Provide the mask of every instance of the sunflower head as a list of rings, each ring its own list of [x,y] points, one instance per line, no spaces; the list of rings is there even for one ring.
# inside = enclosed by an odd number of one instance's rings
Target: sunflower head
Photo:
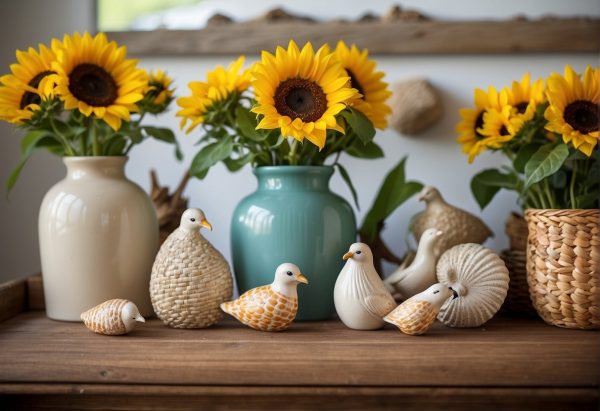
[[[177,100],[177,104],[182,108],[177,112],[177,116],[182,117],[180,125],[182,129],[187,127],[186,132],[189,133],[196,127],[204,122],[207,116],[217,116],[222,114],[222,107],[229,104],[232,100],[238,100],[242,93],[249,88],[251,77],[250,69],[241,71],[245,58],[244,56],[240,56],[237,60],[232,63],[226,68],[220,66],[207,74],[207,80],[202,82],[198,81],[190,82],[188,85],[191,91],[191,95],[186,97],[182,97]]]
[[[484,113],[482,126],[477,130],[479,134],[483,136],[482,143],[487,147],[494,149],[499,149],[505,144],[513,139],[522,124],[511,117],[513,108],[506,104],[500,111],[493,109],[489,109]]]
[[[56,57],[55,51],[59,47],[60,43],[54,40],[50,49],[41,43],[37,50],[30,48],[26,51],[16,51],[17,63],[10,65],[12,73],[0,77],[0,119],[16,124],[21,124],[32,119],[35,113],[39,112],[41,103],[52,98],[54,93],[54,85],[50,78],[53,73],[52,64]]]
[[[381,129],[385,129],[388,123],[387,119],[391,112],[391,108],[386,104],[386,100],[390,97],[392,93],[388,88],[388,84],[383,81],[384,73],[380,71],[376,71],[376,62],[368,58],[368,51],[358,49],[354,44],[349,48],[343,41],[339,41],[334,52],[334,57],[344,69],[350,79],[350,86],[358,90],[358,94],[348,103],[360,111],[373,123],[374,127]]]
[[[137,60],[126,59],[126,47],[118,47],[114,41],[108,42],[105,33],[100,33],[93,37],[87,31],[83,36],[78,33],[64,36],[62,46],[57,55],[57,60],[52,65],[57,92],[64,104],[65,109],[70,110],[75,109],[87,116],[93,115],[107,123],[115,131],[119,129],[123,120],[129,121],[131,112],[138,112],[137,104],[143,97],[143,93],[148,84],[147,73],[143,70],[137,67]]]
[[[163,70],[157,70],[149,74],[148,79],[148,83],[144,91],[144,99],[138,104],[141,110],[155,114],[163,112],[171,102],[173,99],[174,89],[171,88],[172,80]]]
[[[307,139],[321,149],[324,147],[328,128],[344,133],[344,129],[337,123],[336,115],[345,108],[347,103],[357,96],[358,90],[349,87],[349,78],[339,63],[329,52],[329,48],[325,45],[315,52],[309,42],[300,50],[294,41],[290,41],[287,49],[278,46],[275,55],[263,50],[260,62],[255,65],[253,74],[254,78],[252,85],[254,89],[257,102],[252,111],[262,117],[256,129],[280,129],[282,136],[294,138],[299,141]]]
[[[484,116],[488,110],[502,111],[502,107],[506,106],[508,97],[505,91],[498,92],[494,87],[490,86],[487,92],[482,89],[476,88],[474,94],[475,108],[464,108],[459,111],[462,120],[456,125],[456,131],[460,134],[456,141],[461,144],[463,152],[468,155],[468,160],[470,164],[477,155],[489,148],[487,137],[481,133],[484,125]]]
[[[505,90],[507,97],[507,103],[513,107],[512,117],[522,122],[531,120],[535,116],[537,105],[545,101],[544,84],[543,80],[539,79],[532,83],[530,79],[530,74],[526,73],[522,78],[520,82],[516,81],[512,82],[511,88],[506,88]]]
[[[598,68],[587,67],[582,78],[567,64],[563,75],[553,73],[547,81],[546,95],[548,99],[549,105],[545,112],[545,117],[548,122],[545,129],[562,135],[564,143],[569,143],[588,156],[591,156],[593,149],[598,146],[598,141],[600,137],[600,72]]]

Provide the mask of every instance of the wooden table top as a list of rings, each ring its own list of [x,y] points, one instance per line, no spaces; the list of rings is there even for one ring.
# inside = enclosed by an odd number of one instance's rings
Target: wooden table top
[[[0,323],[0,393],[19,392],[19,383],[31,387],[37,384],[111,384],[195,386],[402,387],[477,387],[598,388],[600,377],[600,332],[568,330],[550,326],[536,319],[495,318],[483,327],[472,329],[451,329],[438,323],[425,335],[416,337],[404,335],[390,325],[380,331],[356,331],[348,329],[338,321],[293,323],[289,330],[279,333],[258,332],[228,318],[210,329],[192,330],[171,329],[153,318],[126,336],[108,337],[92,333],[81,324],[48,320],[42,311],[28,311]]]

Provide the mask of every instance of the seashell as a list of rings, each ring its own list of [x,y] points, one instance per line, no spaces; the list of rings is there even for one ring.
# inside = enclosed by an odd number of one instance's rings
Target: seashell
[[[395,310],[384,318],[385,321],[395,325],[405,334],[414,335],[420,335],[424,333],[430,328],[434,321],[437,313],[432,304],[426,301],[414,300],[409,300],[402,304]]]
[[[457,292],[459,297],[445,302],[438,315],[438,319],[446,325],[452,327],[477,327],[485,323],[497,313],[503,303],[508,291],[509,277],[508,271],[503,261],[495,253],[479,244],[469,243],[454,246],[442,254],[436,268],[438,280],[442,283],[447,285]]]
[[[145,322],[145,319],[141,316],[137,307],[133,302],[123,299],[113,299],[104,302],[88,310],[81,314],[81,318],[87,328],[97,333],[107,335],[120,335],[125,334],[133,330],[137,322]]]

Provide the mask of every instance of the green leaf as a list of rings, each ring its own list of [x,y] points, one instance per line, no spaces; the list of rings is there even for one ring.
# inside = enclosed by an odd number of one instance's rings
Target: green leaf
[[[351,107],[348,107],[341,112],[342,117],[344,118],[351,130],[350,131],[357,135],[360,140],[365,144],[369,143],[375,136],[376,131],[372,123],[364,114],[357,110]],[[346,130],[347,134],[350,130]]]
[[[238,171],[253,160],[255,156],[253,153],[249,153],[241,157],[235,159],[229,158],[224,159],[223,161],[229,171],[234,172]]]
[[[247,109],[243,107],[238,107],[235,112],[236,119],[238,128],[242,135],[254,141],[259,142],[264,141],[267,137],[267,133],[262,133],[256,130],[257,123],[255,115],[253,114]]]
[[[598,208],[598,193],[596,192],[594,193],[583,194],[576,197],[576,203],[578,208]]]
[[[360,208],[357,193],[349,175],[347,171],[341,164],[337,163],[335,165],[338,169],[342,178],[346,183],[351,192],[353,199],[357,209],[360,210]]]
[[[378,223],[385,220],[393,211],[411,197],[420,191],[424,187],[421,183],[413,181],[405,182],[405,163],[407,158],[405,156],[386,176],[382,184],[370,210],[368,211],[360,231],[371,242],[376,234]]]
[[[526,190],[532,185],[553,174],[563,165],[569,154],[569,150],[567,144],[559,144],[555,146],[552,144],[546,144],[537,150],[526,164],[525,169],[525,182],[524,189]]]
[[[471,190],[475,198],[481,209],[484,209],[491,201],[500,189],[504,188],[515,190],[517,182],[516,176],[509,174],[504,174],[496,169],[487,169],[480,172],[473,177],[471,181]]]
[[[354,157],[365,159],[375,159],[384,157],[384,153],[380,146],[372,141],[365,145],[352,143],[346,150],[346,153]],[[358,139],[354,141],[359,141]]]
[[[7,180],[5,185],[7,193],[7,197],[10,192],[16,183],[17,180],[22,170],[30,156],[30,154],[23,157],[21,158],[17,166],[11,172]]]
[[[558,170],[557,172],[553,174],[550,178],[550,182],[552,186],[556,189],[562,189],[566,187],[567,183],[567,177],[566,173],[562,170]]]
[[[127,144],[127,140],[123,136],[119,135],[115,135],[110,138],[103,148],[103,154],[107,156],[120,156],[124,154],[124,151]]]
[[[524,173],[526,164],[533,154],[540,148],[539,144],[532,143],[525,145],[519,149],[513,162],[513,166],[515,170],[519,173]]]
[[[37,145],[39,141],[48,136],[53,137],[53,135],[50,131],[44,130],[37,130],[29,132],[25,135],[21,141],[21,153],[24,154],[29,151],[33,150]]]
[[[150,126],[144,126],[143,129],[148,135],[156,139],[167,143],[174,144],[175,148],[175,156],[178,161],[182,161],[183,157],[179,143],[175,135],[171,129],[167,128],[161,128]]]
[[[218,162],[224,160],[230,156],[233,150],[233,141],[230,136],[215,143],[209,144],[197,153],[192,162],[190,169],[190,174],[200,179],[204,178],[208,172],[209,169]]]

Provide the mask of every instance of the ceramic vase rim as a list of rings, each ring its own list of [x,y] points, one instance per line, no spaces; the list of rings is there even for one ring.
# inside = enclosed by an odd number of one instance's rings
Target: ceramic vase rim
[[[257,176],[276,172],[284,174],[295,174],[302,171],[312,171],[329,172],[333,173],[334,167],[330,165],[277,165],[275,166],[262,166],[253,168],[253,174],[257,175]]]

